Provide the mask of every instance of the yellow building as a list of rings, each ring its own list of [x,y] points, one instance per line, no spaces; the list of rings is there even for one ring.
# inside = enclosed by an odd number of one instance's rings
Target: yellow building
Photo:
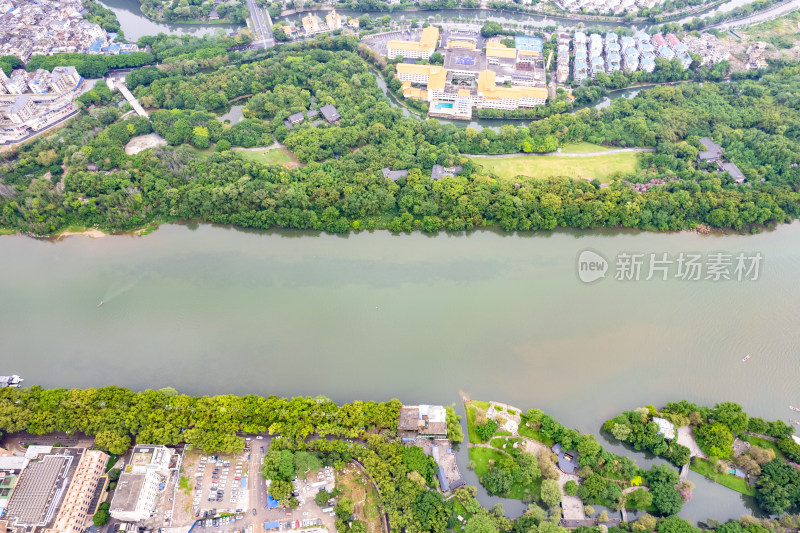
[[[517,53],[515,49],[506,47],[504,44],[497,42],[486,42],[486,56],[489,64],[497,64],[500,59],[516,59]]]
[[[414,59],[422,58],[427,60],[435,51],[439,37],[439,29],[434,26],[430,26],[423,29],[421,36],[419,41],[410,41],[392,40],[387,43],[388,58],[392,59],[399,57]]]
[[[545,104],[548,94],[547,89],[543,87],[533,87],[513,85],[509,87],[500,86],[496,85],[496,73],[490,70],[485,70],[479,74],[478,81],[476,105],[480,108],[509,109],[515,109],[519,107],[533,107]]]
[[[397,76],[401,81],[405,82],[423,84],[427,85],[429,91],[438,90],[444,90],[446,80],[447,72],[443,67],[436,65],[422,65],[403,63],[396,65]]]
[[[463,49],[476,50],[477,47],[475,43],[467,41],[449,40],[447,44],[447,49]]]

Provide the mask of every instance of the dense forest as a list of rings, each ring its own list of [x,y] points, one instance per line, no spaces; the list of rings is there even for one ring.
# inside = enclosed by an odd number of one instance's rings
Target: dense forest
[[[628,227],[649,230],[681,230],[701,225],[746,230],[794,219],[800,212],[800,102],[794,96],[800,89],[800,66],[775,66],[757,80],[656,87],[630,99],[617,99],[607,108],[552,115],[525,126],[478,130],[406,117],[382,93],[354,38],[328,37],[265,51],[230,52],[214,38],[157,36],[147,41],[160,64],[130,73],[128,83],[144,106],[157,109],[149,119],[133,118],[119,121],[118,97],[83,112],[68,127],[4,153],[0,171],[0,226],[35,234],[51,234],[69,225],[96,226],[109,231],[134,229],[153,222],[192,219],[258,228],[287,227],[341,232],[378,228],[431,231],[500,227],[508,231],[580,227]],[[547,179],[496,179],[463,154],[494,154],[551,150],[577,140],[617,146],[653,147],[656,152],[644,155],[636,173],[615,176],[608,187],[563,175]],[[738,165],[748,179],[740,186],[726,174],[708,172],[696,164],[700,136],[710,136],[722,144],[727,158]],[[284,144],[304,167],[290,169],[244,160],[231,147],[269,146],[276,140]],[[326,104],[334,104],[343,117],[336,124],[312,126],[309,120],[291,130],[283,124],[289,114],[317,109]],[[163,136],[171,146],[126,156],[123,147],[133,137],[152,130]],[[220,122],[214,114],[239,97],[248,98],[242,121],[232,126]],[[433,164],[464,167],[455,177],[434,181],[430,176]],[[394,182],[381,175],[384,167],[409,170],[407,177]],[[636,193],[631,184],[648,182],[663,177],[667,183]]]

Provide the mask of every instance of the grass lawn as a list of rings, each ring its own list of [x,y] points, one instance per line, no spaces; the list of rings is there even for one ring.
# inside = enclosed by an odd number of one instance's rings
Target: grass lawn
[[[477,412],[477,408],[470,405],[466,407],[467,418],[468,432],[468,439],[470,443],[478,443],[482,441],[479,438],[475,429],[476,425],[475,421]]]
[[[210,147],[205,149],[201,149],[193,146],[189,144],[185,144],[181,146],[184,146],[190,151],[201,157],[207,159],[210,155],[214,153],[214,148]]]
[[[478,401],[472,401],[471,404],[481,409],[488,410],[490,406],[490,402]]]
[[[503,452],[492,448],[480,447],[474,447],[469,449],[469,459],[475,463],[475,472],[480,479],[488,473],[490,461],[496,461],[505,455]],[[533,500],[538,500],[540,493],[541,477],[529,485],[524,485],[520,483],[514,483],[511,488],[508,494],[504,496],[508,498],[522,500],[526,495],[530,495]]]
[[[452,501],[454,510],[456,514],[460,515],[467,520],[472,517],[472,514],[468,512],[462,503],[457,497],[453,497],[451,501]]]
[[[757,437],[752,436],[748,435],[746,440],[752,445],[756,445],[762,448],[769,449],[773,450],[777,458],[786,459],[784,454],[778,448],[776,442],[771,441]]]
[[[606,151],[612,149],[612,147],[585,142],[577,142],[579,143],[568,144],[562,147],[561,152],[564,153],[582,153],[593,152]]]
[[[0,228],[0,235],[11,235],[16,234],[17,231],[13,229],[9,228]]]
[[[751,496],[755,496],[756,492],[755,488],[748,484],[746,480],[730,474],[719,474],[714,470],[714,466],[706,460],[695,457],[690,466],[691,470],[698,473],[711,480],[737,492]]]
[[[499,437],[497,438],[493,438],[490,443],[492,447],[497,448],[495,449],[503,450],[503,446],[506,444],[510,445],[504,450],[509,451],[512,448],[513,444],[522,440],[519,438],[511,438]]]
[[[469,449],[469,459],[475,463],[475,473],[480,479],[488,473],[490,461],[496,461],[503,457],[504,453],[496,449],[484,447],[473,447]]]
[[[544,444],[549,447],[552,447],[555,441],[546,436],[540,432],[535,430],[524,424],[521,424],[518,429],[518,433],[523,436],[531,438]]]
[[[237,150],[236,153],[246,159],[258,162],[267,165],[280,165],[287,166],[291,163],[295,162],[293,158],[289,152],[281,147],[269,150]]]
[[[609,182],[612,175],[618,173],[626,174],[634,172],[638,165],[641,154],[636,152],[624,152],[601,156],[581,157],[532,157],[484,158],[474,159],[472,161],[503,180],[517,180],[518,176],[544,179],[558,176],[580,179],[597,179],[602,182]]]

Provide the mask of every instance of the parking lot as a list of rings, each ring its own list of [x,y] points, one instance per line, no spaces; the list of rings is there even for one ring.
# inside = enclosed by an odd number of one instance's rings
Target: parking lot
[[[413,29],[411,30],[402,30],[380,35],[367,37],[363,41],[368,47],[385,56],[388,56],[387,42],[394,40],[417,41],[421,38],[421,29]]]
[[[193,511],[202,515],[205,511],[230,512],[242,511],[249,508],[249,498],[247,474],[247,455],[233,456],[220,456],[201,456],[194,475],[193,484]]]

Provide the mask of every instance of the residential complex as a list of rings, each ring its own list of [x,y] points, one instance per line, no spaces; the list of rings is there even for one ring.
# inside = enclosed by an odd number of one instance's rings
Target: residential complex
[[[0,33],[0,55],[14,55],[26,63],[32,55],[48,55],[69,52],[75,52],[95,54],[117,54],[138,51],[138,46],[134,44],[113,43],[117,34],[109,34],[98,25],[84,19],[82,13],[84,8],[80,0],[55,0],[44,2],[39,2],[32,0],[0,0],[0,14],[4,31]]]
[[[105,471],[109,456],[101,451],[78,448],[53,448],[49,446],[29,446],[25,457],[9,456],[0,458],[0,528],[11,532],[78,533],[86,530],[96,509],[99,493],[105,489],[106,483]]]
[[[597,34],[586,35],[582,32],[575,32],[572,42],[574,58],[573,69],[573,80],[579,83],[588,78],[595,79],[598,73],[611,74],[622,69],[629,73],[637,70],[651,72],[655,69],[656,56],[668,59],[679,58],[685,70],[692,62],[687,45],[683,43],[673,34],[662,35],[656,34],[652,36],[643,32],[637,33],[634,37],[626,36],[620,37],[614,33],[607,33],[604,37]],[[566,62],[563,58],[569,51],[568,34],[559,34],[559,61],[557,69],[557,79],[561,84],[566,81]]]
[[[577,13],[588,12],[594,12],[602,14],[610,14],[619,15],[628,13],[631,14],[637,14],[643,9],[651,9],[655,6],[665,3],[665,0],[554,0],[554,3],[560,8],[566,11]]]
[[[15,70],[9,78],[0,69],[0,144],[20,141],[35,133],[52,125],[75,112],[74,101],[84,80],[73,67],[55,67],[52,73],[41,69],[29,73],[22,69]]]
[[[485,50],[478,50],[475,41],[460,34],[457,39],[451,40],[440,51],[444,56],[443,66],[400,62],[396,67],[396,75],[403,84],[403,97],[425,100],[430,103],[429,113],[433,116],[466,119],[472,118],[472,108],[512,110],[522,107],[533,107],[544,104],[547,98],[545,69],[542,54],[542,40],[535,37],[517,36],[514,48],[510,48],[499,42],[487,41]],[[434,45],[438,36],[438,30],[429,28],[424,29],[420,42],[393,41],[389,43],[389,52],[391,57],[394,42],[396,56],[407,57],[399,51],[401,46],[408,50],[415,44],[429,56],[436,49]]]
[[[136,522],[146,520],[154,512],[159,493],[159,489],[169,478],[172,460],[177,459],[172,450],[164,446],[144,445],[138,445],[133,449],[131,461],[126,467],[118,482],[109,512],[113,518],[128,522]]]

